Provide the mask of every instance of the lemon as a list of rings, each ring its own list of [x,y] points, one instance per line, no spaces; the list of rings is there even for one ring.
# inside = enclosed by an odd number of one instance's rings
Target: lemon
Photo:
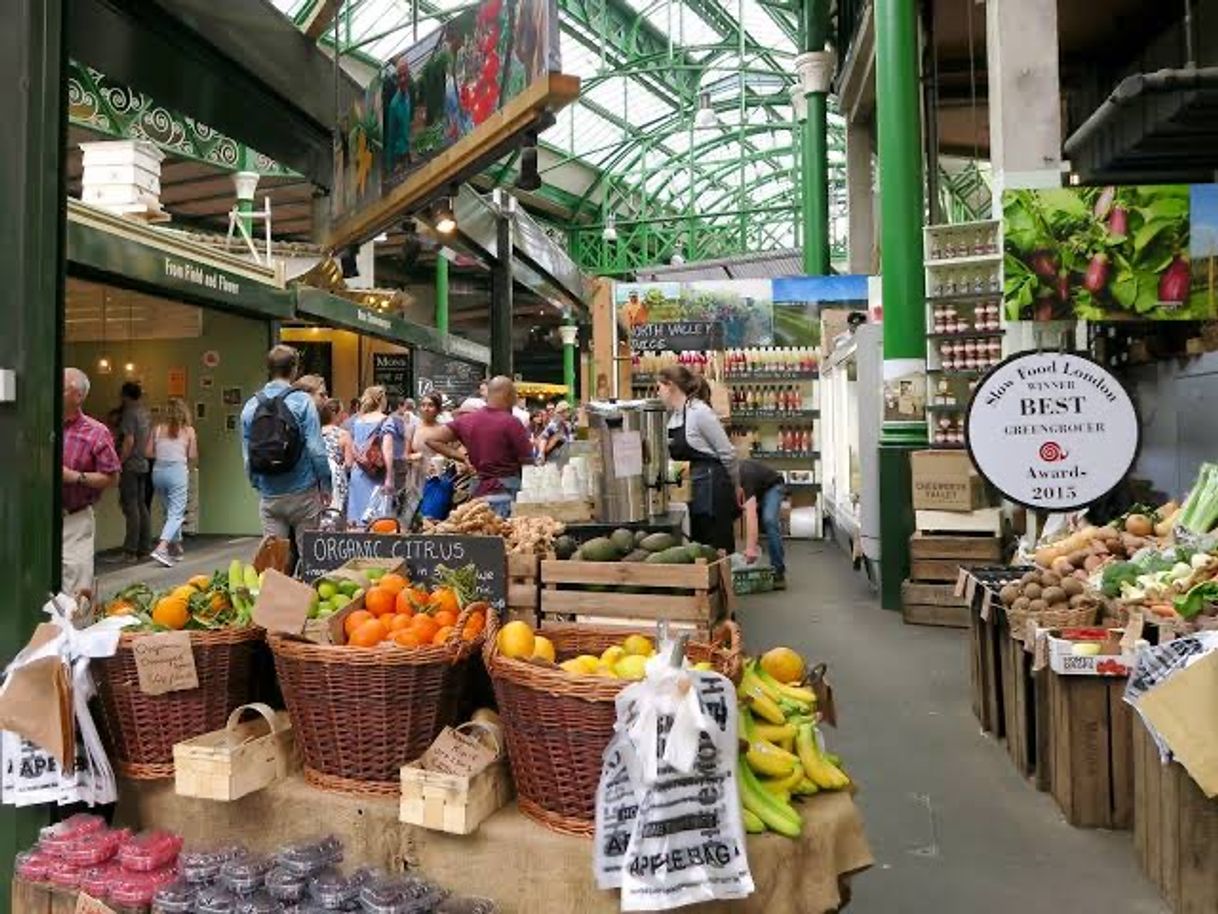
[[[559,666],[561,669],[568,673],[575,674],[582,674],[583,670],[582,665],[573,658],[562,662]]]
[[[622,646],[626,654],[647,657],[654,653],[654,647],[652,641],[645,636],[637,634],[632,634],[625,639]]]
[[[713,670],[713,665],[707,661],[703,661],[694,664],[692,669],[696,671],[709,671]]]
[[[531,657],[534,653],[535,637],[533,630],[527,623],[518,620],[510,622],[501,629],[497,637],[499,651],[506,657],[519,659]]]
[[[1097,642],[1079,642],[1072,645],[1072,655],[1082,657],[1090,657],[1099,656],[1101,649],[1101,645]]]
[[[621,659],[615,666],[615,672],[621,679],[640,680],[644,677],[647,657],[637,654],[631,654]]]
[[[592,655],[580,655],[575,658],[579,664],[582,672],[588,675],[595,675],[600,665],[599,658]]]
[[[543,636],[535,636],[532,654],[532,657],[536,659],[543,659],[552,663],[555,662],[556,656],[555,648],[552,642],[547,638]]]
[[[596,674],[597,675],[609,678],[618,678],[617,674],[614,669],[613,666],[602,663],[597,669]]]
[[[626,653],[625,649],[619,645],[615,645],[606,649],[602,654],[600,660],[601,664],[607,666],[613,667]]]

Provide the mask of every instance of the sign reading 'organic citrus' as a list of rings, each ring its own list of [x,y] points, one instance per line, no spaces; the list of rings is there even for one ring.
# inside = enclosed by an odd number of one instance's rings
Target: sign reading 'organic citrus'
[[[1140,432],[1133,402],[1118,380],[1105,369],[1084,356],[1059,353],[1025,353],[1004,361],[986,376],[977,387],[969,407],[967,431],[968,447],[977,470],[1009,500],[1029,507],[1053,511],[1076,510],[1110,493],[1131,468],[1138,449]]]

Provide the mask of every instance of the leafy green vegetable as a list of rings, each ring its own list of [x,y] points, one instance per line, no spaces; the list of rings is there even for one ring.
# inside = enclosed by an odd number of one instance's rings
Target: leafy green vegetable
[[[1174,608],[1180,616],[1187,620],[1191,620],[1201,613],[1207,603],[1218,602],[1218,581],[1207,581],[1196,585],[1185,594],[1175,598],[1173,602]]]
[[[1122,583],[1134,584],[1137,578],[1144,570],[1132,562],[1118,562],[1109,564],[1104,568],[1101,578],[1101,592],[1109,598],[1119,596]]]
[[[1204,463],[1199,470],[1198,477],[1176,521],[1177,525],[1195,534],[1205,534],[1218,525],[1218,465],[1211,463]]]

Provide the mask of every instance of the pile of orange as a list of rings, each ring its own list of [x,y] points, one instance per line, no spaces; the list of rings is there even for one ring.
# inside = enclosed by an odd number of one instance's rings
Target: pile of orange
[[[422,586],[414,585],[400,574],[386,574],[364,594],[364,608],[350,613],[343,622],[348,646],[375,647],[385,642],[407,648],[429,645],[443,645],[448,642],[458,621],[461,605],[450,588],[438,588],[430,595]],[[467,619],[461,634],[462,640],[471,641],[484,630],[486,622],[485,606],[474,610]]]

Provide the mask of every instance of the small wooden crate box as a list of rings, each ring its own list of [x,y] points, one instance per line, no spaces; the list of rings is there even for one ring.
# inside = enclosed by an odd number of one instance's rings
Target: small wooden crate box
[[[175,791],[178,795],[231,802],[285,777],[297,767],[296,748],[290,718],[286,712],[276,711],[263,703],[252,703],[233,709],[225,729],[204,734],[174,745]],[[262,719],[239,722],[245,711],[255,711]]]
[[[400,768],[402,792],[399,818],[401,822],[448,833],[465,835],[474,832],[480,823],[512,799],[514,792],[507,756],[498,748],[494,760],[471,775],[449,773],[423,767],[428,754]],[[429,752],[451,735],[455,737],[472,725],[462,724],[455,735],[446,728]],[[492,737],[494,744],[499,745],[498,738]]]
[[[705,633],[732,615],[734,594],[732,579],[727,557],[712,562],[701,559],[689,565],[585,561],[546,559],[541,562],[541,580],[540,611],[543,618],[558,615],[575,615],[579,621],[593,621],[599,624],[636,624],[664,619],[679,626]]]
[[[538,624],[539,584],[540,556],[533,554],[508,554],[507,559],[507,606],[509,621],[516,620],[526,621],[535,628]]]

